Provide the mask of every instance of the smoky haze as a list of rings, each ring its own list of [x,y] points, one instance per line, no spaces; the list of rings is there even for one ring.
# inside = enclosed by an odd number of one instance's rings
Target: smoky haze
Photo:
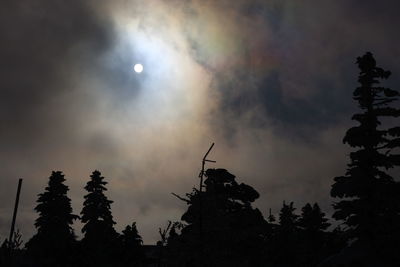
[[[400,54],[400,42],[397,32],[399,4],[394,0],[379,4],[375,1],[301,1],[178,1],[77,1],[5,1],[0,10],[0,56],[1,60],[0,93],[0,239],[7,237],[18,178],[24,178],[17,224],[26,242],[34,232],[35,204],[38,194],[43,191],[52,170],[61,170],[65,173],[75,215],[81,211],[85,185],[91,172],[98,168],[108,181],[108,197],[113,200],[112,209],[118,231],[135,220],[145,243],[154,243],[158,238],[158,227],[163,227],[168,220],[179,220],[186,205],[172,196],[171,191],[182,195],[197,186],[200,160],[212,142],[217,143],[209,157],[218,162],[209,166],[226,168],[244,182],[254,187],[262,195],[255,204],[265,214],[270,207],[276,214],[283,200],[292,201],[300,208],[304,203],[318,201],[329,214],[331,202],[329,191],[334,177],[344,173],[349,149],[341,143],[346,128],[352,125],[350,118],[356,107],[350,97],[356,85],[357,70],[354,59],[368,50],[373,52],[381,66],[394,72],[389,84],[398,88],[400,71],[396,61]],[[144,72],[139,75],[132,71],[134,63],[144,63]],[[81,225],[75,224],[75,231],[79,236]]]

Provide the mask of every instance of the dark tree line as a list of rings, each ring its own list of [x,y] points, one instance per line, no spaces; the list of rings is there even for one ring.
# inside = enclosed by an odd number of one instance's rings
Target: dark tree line
[[[344,244],[339,228],[333,232],[328,232],[327,228],[331,225],[325,215],[321,210],[317,203],[312,205],[308,203],[301,209],[301,214],[297,214],[293,202],[289,203],[284,202],[277,221],[271,213],[266,221],[262,214],[257,208],[253,208],[252,204],[259,196],[256,190],[245,184],[236,182],[235,176],[223,169],[210,169],[206,171],[205,191],[201,192],[195,189],[184,197],[178,197],[188,204],[188,209],[182,216],[183,225],[179,227],[179,235],[174,227],[171,228],[166,248],[167,252],[166,266],[317,266],[322,260],[331,255],[338,252]]]
[[[333,204],[335,211],[333,216],[341,225],[327,232],[330,223],[317,204],[306,204],[301,210],[301,215],[296,214],[294,204],[284,202],[279,214],[278,223],[270,211],[266,221],[259,210],[251,207],[251,203],[258,198],[258,194],[252,187],[235,182],[235,177],[225,170],[207,170],[204,193],[194,189],[186,198],[178,197],[188,204],[188,211],[181,216],[184,223],[179,235],[174,231],[167,245],[169,258],[166,266],[326,266],[400,266],[400,183],[392,177],[390,169],[400,166],[400,128],[394,119],[400,116],[400,109],[392,105],[398,100],[399,94],[396,90],[380,86],[380,82],[390,76],[390,72],[378,67],[372,54],[368,53],[356,59],[360,72],[358,80],[360,84],[353,93],[353,99],[358,102],[359,112],[351,118],[359,123],[347,131],[343,141],[357,150],[350,153],[350,162],[344,176],[336,177],[332,186],[331,196],[339,200]],[[383,121],[392,126],[386,127],[381,126]]]
[[[194,190],[183,197],[175,195],[189,206],[182,216],[180,222],[170,222],[165,230],[160,229],[161,241],[150,250],[144,247],[135,223],[130,224],[119,234],[114,228],[115,223],[111,211],[111,202],[104,193],[107,184],[99,171],[94,171],[86,185],[83,206],[80,216],[73,214],[64,175],[59,171],[52,173],[44,193],[39,194],[35,210],[39,215],[35,223],[37,232],[26,244],[24,249],[19,249],[20,241],[4,242],[0,250],[0,266],[21,266],[130,266],[197,267],[238,266],[303,267],[400,266],[400,182],[396,180],[390,170],[400,165],[400,127],[396,126],[395,118],[400,117],[400,110],[393,105],[400,95],[397,91],[380,86],[380,81],[389,77],[391,73],[378,67],[371,53],[367,53],[356,60],[360,70],[359,85],[353,93],[353,98],[358,104],[360,111],[351,118],[359,124],[347,130],[343,142],[355,149],[350,153],[350,161],[345,175],[334,178],[330,196],[335,198],[333,219],[337,220],[333,226],[317,203],[308,203],[297,212],[293,202],[284,201],[277,217],[269,210],[267,218],[252,205],[260,194],[251,186],[238,182],[235,176],[224,169],[209,169],[205,172],[204,191]],[[72,227],[74,220],[80,220],[83,224],[83,238],[78,241]],[[16,261],[6,261],[12,253],[21,259]]]
[[[37,233],[25,244],[26,250],[27,266],[125,266],[138,265],[143,258],[141,247],[142,241],[135,224],[129,225],[119,234],[114,228],[114,222],[111,210],[112,201],[108,199],[104,193],[106,184],[100,172],[95,170],[84,188],[88,193],[84,197],[83,208],[79,216],[72,214],[71,200],[67,197],[68,187],[64,184],[65,178],[61,171],[53,171],[49,179],[45,192],[39,195],[35,210],[40,214],[35,223]],[[83,236],[82,240],[78,241],[72,227],[74,220],[80,220],[83,224],[82,232]]]

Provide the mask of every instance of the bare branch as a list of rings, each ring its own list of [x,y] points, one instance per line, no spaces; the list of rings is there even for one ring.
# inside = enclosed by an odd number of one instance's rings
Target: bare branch
[[[182,197],[174,193],[170,193],[179,199],[187,203],[190,203],[190,200]]]

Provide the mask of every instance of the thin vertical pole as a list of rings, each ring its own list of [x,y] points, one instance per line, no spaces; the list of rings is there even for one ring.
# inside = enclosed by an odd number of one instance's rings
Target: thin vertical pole
[[[203,183],[203,179],[205,163],[206,161],[208,162],[212,162],[216,163],[214,162],[216,161],[208,160],[206,158],[210,152],[214,145],[214,143],[212,143],[212,144],[204,156],[202,160],[202,167],[200,175],[200,192],[202,192]]]
[[[10,232],[9,239],[9,241],[10,247],[13,241],[12,239],[13,239],[15,225],[17,212],[19,203],[20,193],[23,179],[19,179],[18,185],[17,192],[14,209],[13,214],[12,222]]]
[[[204,250],[203,229],[202,202],[202,193],[203,183],[203,179],[205,164],[207,162],[211,162],[215,163],[217,161],[209,160],[208,161],[207,157],[214,145],[214,143],[212,143],[212,144],[204,156],[202,160],[202,168],[199,176],[200,176],[199,196],[199,210],[200,208],[199,215],[199,219],[200,249],[200,261],[201,266],[204,266]]]

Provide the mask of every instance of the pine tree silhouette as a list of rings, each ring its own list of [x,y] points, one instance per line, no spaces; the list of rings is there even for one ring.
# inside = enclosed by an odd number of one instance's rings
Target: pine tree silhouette
[[[137,248],[141,246],[143,242],[142,239],[142,238],[139,234],[136,226],[136,222],[135,222],[130,225],[126,226],[124,230],[122,231],[121,240],[125,247],[130,248]]]
[[[298,222],[298,215],[294,213],[296,209],[294,207],[293,202],[288,204],[284,201],[281,209],[279,215],[279,224],[275,227],[273,233],[267,242],[267,249],[268,261],[271,266],[297,266],[296,264],[298,260],[299,231]]]
[[[133,264],[139,265],[143,261],[144,257],[142,247],[142,237],[140,236],[136,226],[135,222],[131,225],[127,225],[123,231],[120,237],[121,241],[122,251],[121,259],[124,266],[129,265],[135,265]]]
[[[356,114],[351,118],[360,124],[351,128],[346,132],[343,142],[358,150],[350,153],[350,160],[346,174],[335,178],[331,191],[331,196],[342,199],[334,204],[335,212],[332,216],[338,220],[343,220],[348,227],[346,233],[348,237],[357,240],[356,244],[370,246],[370,250],[379,251],[389,243],[400,248],[398,235],[400,196],[399,185],[386,170],[400,165],[400,155],[394,153],[394,149],[400,148],[400,127],[382,128],[380,118],[394,118],[400,116],[400,109],[389,106],[398,99],[399,93],[394,90],[380,86],[380,80],[386,79],[390,76],[390,72],[378,67],[372,54],[368,52],[363,56],[357,58],[357,63],[360,70],[359,80],[360,86],[353,92],[353,99],[357,101],[361,112]]]
[[[87,264],[94,266],[107,266],[107,262],[118,252],[114,251],[120,249],[118,242],[118,235],[114,228],[115,223],[111,211],[111,204],[114,203],[103,194],[107,190],[105,186],[107,184],[99,171],[96,170],[92,173],[91,178],[85,187],[88,192],[88,194],[84,196],[83,208],[81,212],[81,220],[84,224],[82,231],[84,234],[82,241],[83,248],[87,258]]]
[[[299,250],[299,254],[298,260],[301,266],[310,266],[308,267],[316,266],[325,258],[334,252],[331,247],[329,241],[333,237],[324,231],[330,226],[327,219],[317,203],[312,206],[308,202],[302,209],[302,213],[299,219],[298,224],[302,230],[300,233],[300,240],[301,244]]]
[[[39,195],[37,202],[38,204],[35,209],[40,214],[35,223],[38,232],[27,242],[26,247],[31,255],[43,266],[63,266],[70,264],[70,254],[73,248],[75,241],[75,236],[71,226],[74,220],[80,217],[72,214],[72,210],[70,200],[67,196],[68,186],[64,185],[64,176],[61,171],[53,171],[49,179],[48,185],[45,192]]]
[[[318,204],[316,202],[312,207],[308,202],[302,209],[302,213],[300,218],[299,219],[299,226],[301,226],[306,232],[313,233],[317,233],[323,231],[325,231],[330,225],[330,223],[328,223],[328,219],[325,217],[325,213],[322,212]]]
[[[293,206],[293,202],[292,202],[288,205],[284,202],[279,214],[279,223],[281,231],[290,232],[294,232],[296,229],[298,225],[298,217],[300,217],[293,212],[296,210]]]

